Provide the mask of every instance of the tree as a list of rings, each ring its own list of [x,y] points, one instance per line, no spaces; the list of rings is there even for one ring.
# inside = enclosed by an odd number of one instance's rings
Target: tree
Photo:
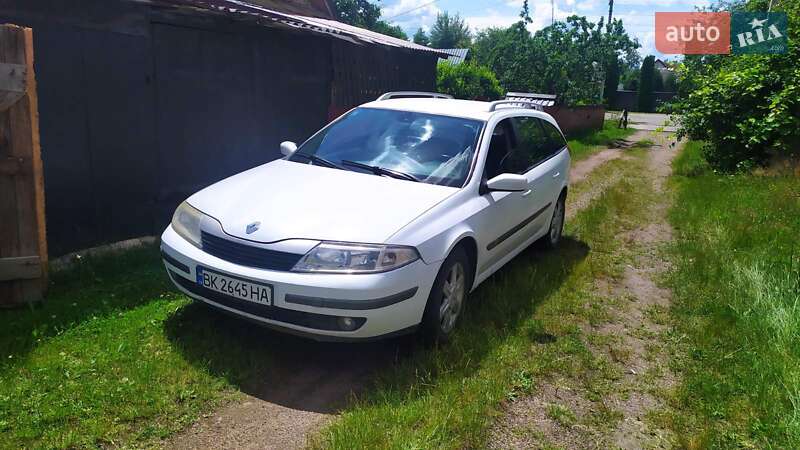
[[[460,99],[485,100],[494,100],[500,98],[503,92],[495,75],[489,68],[471,63],[453,64],[443,60],[437,66],[437,92],[446,93]]]
[[[651,55],[645,58],[640,71],[638,97],[637,100],[638,110],[644,112],[652,112],[654,107],[654,97],[653,93],[654,87],[654,65],[655,57]]]
[[[528,0],[524,0],[522,8],[520,13],[520,17],[522,22],[527,25],[533,23],[533,21],[530,15],[530,11],[529,7]]]
[[[413,38],[413,42],[417,44],[422,45],[428,46],[430,44],[430,40],[424,30],[420,27],[414,35]]]
[[[628,36],[620,20],[615,20],[611,25],[604,25],[604,17],[596,23],[588,21],[586,17],[570,16],[563,22],[558,22],[537,32],[533,38],[533,58],[538,67],[536,71],[537,78],[533,84],[539,91],[558,95],[559,102],[572,105],[581,104],[596,104],[602,101],[601,94],[604,90],[604,82],[608,82],[606,74],[614,71],[613,65],[622,56],[628,58],[630,53],[635,53],[640,44]],[[612,81],[617,76],[612,72]],[[615,85],[609,89],[615,91]]]
[[[381,14],[380,7],[366,0],[335,0],[335,5],[338,15],[338,19],[343,22],[352,25],[372,30],[376,26]]]
[[[508,28],[489,28],[479,32],[472,47],[473,59],[480,64],[488,66],[496,75],[504,89],[508,91],[532,91],[531,86],[535,83],[536,63],[532,50],[532,42],[530,34],[525,27],[518,23]]]
[[[677,82],[677,77],[674,71],[671,71],[667,73],[663,89],[667,92],[677,92],[678,87]]]
[[[653,77],[653,92],[664,92],[664,80],[662,72],[658,69],[654,68]]]
[[[606,69],[604,89],[604,102],[610,107],[614,104],[616,97],[617,90],[620,79],[620,64],[617,55],[611,55],[606,65]]]
[[[440,49],[445,48],[460,48],[469,47],[471,43],[471,34],[469,28],[461,17],[457,14],[451,16],[447,11],[437,14],[437,18],[430,32],[430,43],[431,47]]]
[[[614,59],[625,61],[635,60],[639,43],[628,36],[618,19],[610,27],[604,25],[604,18],[597,23],[589,22],[585,17],[571,16],[564,22],[558,22],[531,35],[526,29],[524,21],[517,22],[508,28],[492,28],[478,32],[473,47],[473,55],[476,61],[489,67],[495,72],[503,88],[510,91],[520,91],[556,94],[558,102],[564,104],[596,104],[602,102],[601,95],[607,65]]]
[[[382,34],[398,38],[404,40],[408,40],[407,34],[403,31],[401,27],[397,25],[391,25],[384,21],[379,20],[375,26],[372,30]]]
[[[399,26],[390,24],[380,19],[381,11],[379,6],[366,0],[335,0],[335,5],[339,20],[345,23],[373,31],[405,40],[409,37]]]

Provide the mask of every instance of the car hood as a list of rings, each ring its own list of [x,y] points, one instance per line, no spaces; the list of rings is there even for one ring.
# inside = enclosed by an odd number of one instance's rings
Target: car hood
[[[457,188],[440,186],[281,160],[277,160],[233,176],[208,187],[190,197],[187,201],[196,208],[218,220],[227,234],[257,242],[273,242],[286,239],[333,240],[366,243],[382,243],[402,227],[455,192]],[[246,232],[248,225],[260,221],[259,229],[251,233]]]

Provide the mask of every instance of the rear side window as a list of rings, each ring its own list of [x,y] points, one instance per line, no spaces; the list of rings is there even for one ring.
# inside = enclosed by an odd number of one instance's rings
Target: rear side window
[[[549,143],[552,154],[554,154],[558,152],[567,145],[565,139],[559,130],[549,122],[542,120],[541,123],[544,129],[547,134],[549,139]]]
[[[504,172],[523,174],[545,159],[547,159],[551,153],[550,148],[549,138],[540,124],[538,119],[533,117],[517,117],[512,119],[516,144],[512,150],[506,157],[503,163]]]

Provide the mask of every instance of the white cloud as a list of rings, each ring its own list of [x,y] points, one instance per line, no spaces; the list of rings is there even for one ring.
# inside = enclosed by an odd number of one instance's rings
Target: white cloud
[[[557,2],[553,4],[553,8],[551,11],[551,4],[548,2],[540,2],[542,1],[536,3],[533,13],[533,22],[532,26],[528,26],[529,30],[534,31],[545,27],[551,25],[553,18],[557,21],[562,21],[571,15],[576,13],[574,8],[570,8],[569,10],[563,10]]]
[[[521,20],[518,14],[502,14],[495,10],[489,9],[485,15],[464,17],[465,22],[469,25],[471,31],[476,31],[482,29],[493,27],[500,27],[505,28]]]
[[[654,7],[664,7],[673,6],[681,4],[688,6],[687,11],[693,11],[695,6],[699,7],[708,6],[711,2],[708,0],[633,0],[615,0],[615,5],[645,6]]]
[[[435,21],[436,15],[442,10],[434,3],[430,3],[430,0],[401,0],[396,3],[388,7],[382,9],[382,18],[393,24],[401,26],[403,28],[413,28],[415,31],[419,26],[428,31]]]

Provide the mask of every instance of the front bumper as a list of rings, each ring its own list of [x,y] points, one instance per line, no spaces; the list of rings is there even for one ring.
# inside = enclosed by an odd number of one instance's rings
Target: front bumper
[[[420,260],[393,271],[376,274],[311,274],[266,270],[238,265],[211,255],[192,245],[177,234],[170,225],[162,235],[161,248],[165,266],[170,277],[177,287],[188,296],[222,310],[274,328],[322,340],[363,340],[397,334],[414,329],[420,323],[428,295],[439,267],[426,264]],[[242,300],[204,288],[195,282],[198,265],[228,275],[273,285],[273,305],[267,306]],[[359,325],[354,331],[342,331],[338,324],[339,317],[353,317]]]

